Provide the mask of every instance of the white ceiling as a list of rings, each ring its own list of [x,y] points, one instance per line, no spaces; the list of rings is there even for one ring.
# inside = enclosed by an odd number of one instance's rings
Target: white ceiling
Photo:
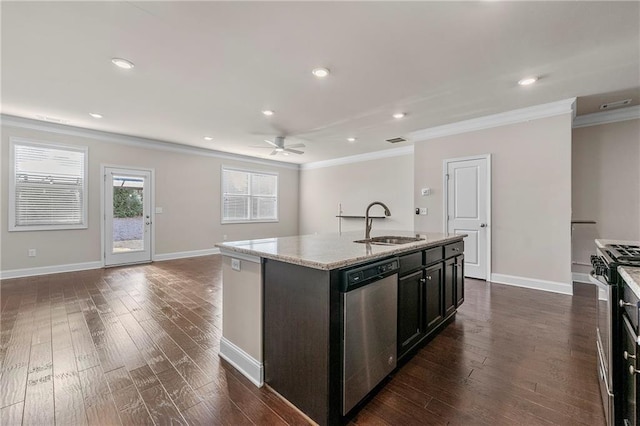
[[[262,139],[282,133],[305,138],[305,155],[277,156],[277,160],[304,163],[381,150],[409,144],[390,144],[384,141],[416,130],[573,97],[585,97],[595,106],[600,96],[637,93],[640,86],[640,2],[630,2],[230,2],[173,2],[2,2],[1,108],[4,114],[33,118],[38,115],[67,120],[71,125],[267,158],[269,150],[250,147],[263,144]],[[133,60],[135,69],[127,71],[112,66],[113,56]],[[521,88],[515,82],[528,75],[541,76],[538,84]],[[333,72],[322,81],[310,74],[315,67],[327,67]],[[408,112],[402,121],[390,117],[396,111]],[[276,111],[270,119],[260,114],[265,108]],[[89,111],[105,115],[100,121],[89,117]],[[213,136],[213,141],[202,140],[205,135]],[[345,141],[353,135],[355,143]],[[291,137],[289,143],[302,142]]]

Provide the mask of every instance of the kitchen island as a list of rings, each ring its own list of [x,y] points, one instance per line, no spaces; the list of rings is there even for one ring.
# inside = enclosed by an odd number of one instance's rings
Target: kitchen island
[[[379,244],[354,242],[363,238],[361,233],[313,235],[241,241],[218,244],[223,256],[223,334],[219,354],[260,387],[265,381],[269,386],[319,424],[338,424],[357,409],[361,396],[354,398],[349,389],[349,350],[344,336],[354,323],[369,333],[378,329],[386,335],[393,334],[392,353],[379,353],[390,372],[399,360],[407,359],[419,346],[432,337],[454,319],[457,307],[464,301],[463,235],[385,231],[385,235],[416,239],[402,244]],[[385,296],[377,299],[376,305],[361,302],[360,321],[350,321],[346,303],[350,289],[364,301],[364,290],[384,280]],[[369,376],[379,367],[373,358],[363,374],[360,367],[353,369],[369,380],[371,389],[378,385],[379,378],[371,381]],[[370,357],[369,347],[365,347],[363,358]],[[385,305],[386,317],[382,317],[381,303]],[[387,370],[376,374],[383,379]]]

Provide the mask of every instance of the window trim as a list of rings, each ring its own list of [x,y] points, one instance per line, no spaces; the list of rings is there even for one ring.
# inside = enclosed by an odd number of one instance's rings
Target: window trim
[[[9,189],[8,193],[9,199],[8,206],[9,210],[8,215],[8,232],[39,231],[88,229],[88,209],[89,187],[88,172],[89,166],[88,147],[84,146],[70,145],[24,138],[20,137],[9,137]],[[20,145],[27,145],[47,148],[58,149],[80,152],[84,155],[84,171],[83,194],[82,217],[82,223],[73,225],[69,224],[47,225],[16,225],[15,204],[16,185],[15,178],[15,144]]]
[[[247,169],[239,167],[227,166],[221,165],[220,182],[220,224],[234,224],[257,223],[279,223],[280,219],[280,181],[279,172]],[[276,212],[276,219],[260,219],[224,220],[224,171],[235,171],[256,174],[261,174],[275,176],[276,178],[276,201],[277,205]],[[250,200],[253,196],[254,195],[249,195]],[[251,205],[249,207],[251,211]]]

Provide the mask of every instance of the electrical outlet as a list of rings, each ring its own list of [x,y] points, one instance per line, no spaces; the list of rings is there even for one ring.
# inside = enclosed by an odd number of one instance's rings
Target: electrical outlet
[[[227,237],[228,238],[226,234],[224,234],[223,237],[223,241],[227,241]]]
[[[155,213],[158,214],[162,214],[163,212],[163,207],[155,207]]]
[[[231,261],[231,266],[233,270],[240,271],[241,267],[240,265],[240,261],[241,260],[232,258]]]
[[[426,208],[420,208],[419,211],[420,211],[420,215],[427,215],[428,211],[428,209]]]
[[[29,249],[28,252],[28,256],[31,257],[36,257],[36,249]]]

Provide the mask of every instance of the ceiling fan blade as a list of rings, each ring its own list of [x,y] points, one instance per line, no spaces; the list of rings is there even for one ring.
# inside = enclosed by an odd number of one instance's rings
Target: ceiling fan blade
[[[299,154],[304,154],[304,152],[302,151],[297,150],[288,148],[284,148],[284,151],[293,153],[297,154],[301,155]]]
[[[305,144],[301,143],[298,143],[289,145],[285,146],[288,148],[304,148],[305,146]]]
[[[249,147],[256,148],[267,149],[271,149],[274,148],[270,146],[256,145],[252,145]]]
[[[264,139],[266,140],[263,141],[269,144],[274,147],[278,147],[278,146],[275,142],[268,140]]]
[[[280,151],[274,150],[268,155],[274,156],[272,155],[275,155]]]

